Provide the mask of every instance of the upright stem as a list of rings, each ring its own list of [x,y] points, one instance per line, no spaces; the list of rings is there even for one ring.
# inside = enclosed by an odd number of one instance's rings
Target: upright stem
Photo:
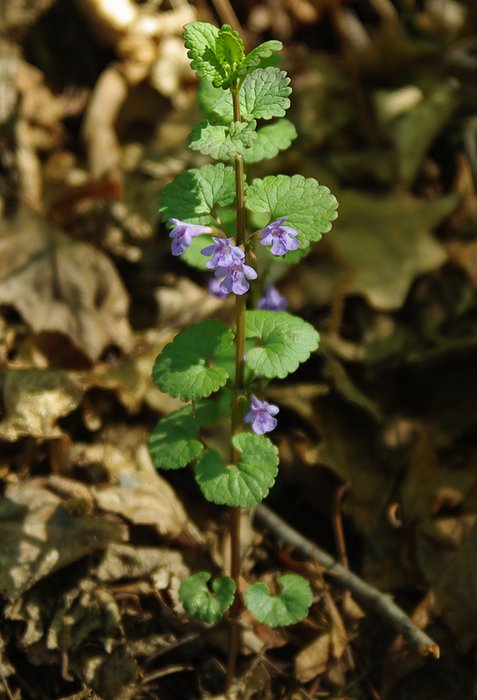
[[[227,668],[227,689],[231,685],[235,673],[236,661],[240,643],[240,629],[237,618],[240,611],[240,572],[241,568],[240,545],[240,523],[241,511],[240,507],[233,507],[230,514],[231,575],[236,585],[236,596],[229,613],[231,621],[229,653]],[[242,406],[244,387],[245,318],[246,314],[246,295],[236,295],[235,316],[236,333],[235,338],[235,386],[232,395],[231,418],[231,433],[232,437],[241,431],[243,422],[243,415]],[[235,172],[236,198],[236,222],[237,226],[236,241],[237,245],[243,245],[245,241],[244,171],[243,159],[240,155],[236,155],[234,164]],[[239,86],[234,84],[232,90],[234,121],[240,121]],[[235,464],[240,456],[231,443],[231,463]]]

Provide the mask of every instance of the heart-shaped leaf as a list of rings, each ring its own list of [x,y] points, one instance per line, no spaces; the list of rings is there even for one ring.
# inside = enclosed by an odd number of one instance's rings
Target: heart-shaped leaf
[[[307,580],[300,576],[293,574],[285,574],[278,578],[282,588],[281,592],[275,595],[271,595],[268,586],[262,582],[257,582],[249,586],[245,593],[246,606],[251,613],[258,621],[271,627],[285,626],[300,622],[307,614],[312,602],[312,593],[310,585]]]
[[[246,323],[246,338],[256,338],[260,344],[246,353],[246,364],[255,374],[271,378],[277,377],[282,378],[296,370],[299,364],[307,360],[311,352],[317,349],[319,341],[319,336],[316,330],[308,323],[297,317],[285,312],[273,312],[258,310],[247,312]]]
[[[216,450],[206,450],[195,466],[196,479],[206,499],[217,504],[247,508],[261,502],[267,495],[275,480],[278,466],[278,450],[269,439],[262,435],[256,435],[249,433],[240,433],[232,438],[233,446],[242,453],[236,465],[226,465],[222,458]]]
[[[232,332],[220,321],[213,319],[208,319],[198,324],[193,325],[176,336],[162,351],[156,359],[152,373],[152,378],[161,390],[184,401],[195,400],[208,396],[225,385],[229,376],[228,371],[216,363],[221,354],[228,355],[233,342]]]
[[[182,581],[179,590],[179,597],[187,613],[196,617],[204,622],[211,623],[218,622],[233,603],[235,592],[235,584],[232,578],[225,576],[212,580],[212,591],[208,588],[207,583],[212,575],[204,570],[191,575]]]

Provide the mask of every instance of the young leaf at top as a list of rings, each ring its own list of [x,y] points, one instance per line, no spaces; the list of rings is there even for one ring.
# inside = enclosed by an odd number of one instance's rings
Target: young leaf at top
[[[205,22],[194,22],[185,25],[183,35],[192,67],[199,78],[207,78],[217,87],[228,88],[235,78],[237,68],[243,61],[245,56],[243,42],[237,33],[228,25],[224,25],[219,29],[213,25]]]
[[[238,506],[245,508],[258,504],[265,498],[274,482],[277,473],[278,463],[278,451],[274,444],[265,436],[248,433],[240,433],[232,438],[233,445],[241,454],[236,465],[226,465],[216,450],[206,450],[195,466],[196,479],[206,499],[220,505]]]
[[[235,199],[235,186],[234,171],[232,167],[227,167],[222,163],[205,165],[199,169],[191,169],[183,172],[164,188],[161,200],[160,212],[163,220],[167,221],[172,217],[195,224],[210,225],[217,225],[211,213],[216,207],[229,206]]]
[[[250,585],[245,592],[246,605],[251,614],[260,622],[271,627],[285,626],[300,622],[307,614],[312,602],[312,592],[309,582],[300,576],[292,574],[286,574],[279,577],[279,581],[282,588],[281,592],[276,595],[270,595],[268,587],[264,582],[257,582]]]
[[[254,69],[268,65],[268,61],[272,55],[282,50],[283,44],[277,40],[271,40],[261,44],[253,49],[245,58],[236,71],[237,75],[244,76],[252,72]]]
[[[191,404],[171,413],[159,421],[152,432],[149,439],[149,449],[155,467],[163,469],[178,469],[186,466],[194,459],[199,456],[203,449],[203,444],[198,438],[199,426],[212,424],[217,420],[218,410],[216,403],[211,401],[205,401],[197,404],[194,412]]]
[[[246,337],[259,339],[259,345],[246,353],[246,366],[250,367],[255,374],[269,378],[282,378],[295,371],[301,363],[308,359],[311,352],[317,349],[319,342],[319,336],[317,332],[311,325],[300,318],[285,312],[275,312],[256,310],[247,312],[246,319]]]
[[[289,96],[293,90],[289,87],[290,79],[285,72],[274,66],[262,69],[257,69],[245,77],[241,88],[240,97],[242,116],[244,120],[255,119],[270,119],[274,117],[283,117],[290,106]]]
[[[214,319],[209,319],[193,325],[175,336],[171,343],[167,344],[156,359],[152,373],[153,380],[161,390],[184,401],[195,400],[208,396],[226,384],[229,376],[227,370],[220,366],[220,353],[228,353],[233,342],[233,337],[230,329],[221,322]]]
[[[207,121],[203,121],[192,130],[190,137],[190,145],[191,149],[199,151],[204,155],[208,155],[218,160],[230,160],[236,155],[243,155],[252,144],[257,135],[255,121],[245,122],[232,122],[230,126],[220,125],[214,125]]]
[[[301,247],[307,247],[310,243],[319,241],[324,233],[330,230],[332,221],[338,216],[336,211],[338,204],[336,199],[325,186],[321,186],[314,178],[305,178],[300,175],[289,176],[280,175],[276,176],[268,176],[263,179],[254,179],[252,183],[247,190],[245,202],[247,209],[256,213],[265,213],[270,217],[269,221],[275,221],[282,217],[287,217],[287,225],[296,229],[300,233],[299,240]]]
[[[255,163],[265,159],[274,158],[279,152],[289,148],[293,140],[297,137],[297,133],[293,124],[286,119],[280,119],[273,123],[258,129],[256,138],[249,149],[244,153],[243,158],[246,163]]]
[[[241,65],[245,58],[244,45],[242,40],[238,33],[232,29],[231,25],[223,25],[219,30],[216,42],[216,53],[221,65],[225,67],[227,76],[230,77],[234,76],[236,68]],[[223,86],[224,87],[229,87],[230,83]]]
[[[188,614],[192,615],[207,623],[213,623],[218,622],[233,603],[235,591],[235,584],[232,578],[228,576],[223,576],[212,581],[212,593],[208,587],[207,584],[212,575],[204,570],[191,575],[184,579],[179,588],[179,598]]]

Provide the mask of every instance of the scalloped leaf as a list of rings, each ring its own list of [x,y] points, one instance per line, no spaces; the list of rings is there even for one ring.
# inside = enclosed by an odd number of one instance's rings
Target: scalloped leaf
[[[297,623],[306,617],[312,602],[312,592],[309,582],[302,577],[294,574],[286,574],[279,577],[279,581],[282,588],[281,592],[276,595],[271,595],[268,586],[262,582],[253,583],[245,590],[245,599],[247,608],[258,621],[271,627],[285,626]]]
[[[258,129],[256,138],[249,149],[244,153],[243,158],[246,163],[253,163],[262,161],[262,160],[275,157],[279,152],[289,148],[293,140],[297,137],[297,133],[293,124],[288,119],[279,119],[274,123]]]
[[[212,581],[212,592],[208,587],[207,583],[211,577],[210,573],[206,571],[202,571],[191,575],[184,579],[179,588],[179,598],[187,613],[207,623],[215,623],[220,620],[233,603],[235,594],[235,584],[232,578],[228,576],[223,576]]]
[[[270,119],[274,117],[283,117],[290,106],[289,94],[291,94],[290,79],[285,72],[276,67],[269,67],[255,70],[250,74],[246,76],[241,87],[240,96],[242,119],[248,120],[253,119]]]
[[[187,54],[191,61],[191,66],[199,78],[206,78],[212,81],[215,86],[220,87],[227,78],[225,66],[223,66],[217,53],[216,47],[219,30],[216,26],[206,22],[193,22],[185,25],[183,35],[185,47],[189,50]]]
[[[245,204],[250,211],[257,213],[266,213],[269,217],[269,221],[275,221],[282,217],[287,217],[286,224],[296,229],[299,233],[300,247],[307,247],[310,243],[319,241],[324,233],[331,229],[331,222],[336,219],[338,202],[327,187],[321,185],[313,178],[306,178],[300,175],[289,176],[279,175],[277,176],[268,176],[263,179],[254,179],[252,183],[247,190]]]
[[[226,465],[222,458],[216,450],[206,450],[195,466],[196,479],[206,499],[220,505],[238,506],[245,508],[258,504],[266,497],[275,480],[278,468],[278,449],[266,436],[249,433],[240,433],[232,438],[233,445],[241,454],[236,465]]]
[[[200,426],[213,424],[217,420],[218,414],[218,407],[213,401],[199,402],[195,407],[195,412],[191,405],[175,411],[164,417],[157,423],[149,438],[149,449],[155,467],[163,469],[178,469],[186,466],[201,454],[204,446],[198,437]]]
[[[233,76],[237,67],[243,63],[245,57],[244,44],[240,36],[230,25],[224,24],[219,30],[216,42],[216,54],[221,64],[225,68],[227,76]]]
[[[237,75],[242,76],[251,73],[254,69],[265,66],[272,55],[282,50],[283,46],[282,42],[275,40],[271,40],[263,43],[256,47],[247,55],[242,63],[238,68],[236,72]]]
[[[189,138],[191,149],[199,151],[205,155],[209,155],[213,158],[219,160],[227,160],[231,159],[236,155],[243,155],[252,144],[257,135],[256,128],[256,122],[252,120],[249,122],[232,122],[229,126],[221,125],[214,125],[207,121],[203,121],[193,129]]]
[[[208,396],[225,385],[229,376],[228,371],[215,362],[220,362],[220,354],[228,354],[233,343],[233,336],[231,330],[220,321],[213,319],[207,319],[198,324],[192,325],[174,337],[172,342],[166,345],[156,359],[152,373],[153,380],[161,390],[184,401],[195,400]]]
[[[183,34],[185,46],[188,50],[188,56],[191,60],[191,65],[198,77],[209,79],[215,87],[227,89],[236,78],[237,74],[236,70],[243,62],[245,57],[243,41],[238,34],[228,25],[224,25],[219,29],[210,23],[202,22],[193,22],[185,25]]]
[[[216,207],[225,207],[235,202],[235,186],[234,171],[232,167],[227,167],[222,163],[206,165],[198,169],[191,169],[183,172],[164,188],[161,199],[160,213],[163,220],[167,221],[172,217],[191,223],[206,225],[216,225],[215,221],[210,214]]]
[[[319,342],[319,335],[315,329],[301,318],[286,312],[275,312],[256,310],[247,312],[246,319],[246,338],[257,338],[260,344],[246,353],[246,365],[250,367],[255,374],[269,378],[282,378],[295,371],[301,362],[305,362],[313,351],[317,349]]]

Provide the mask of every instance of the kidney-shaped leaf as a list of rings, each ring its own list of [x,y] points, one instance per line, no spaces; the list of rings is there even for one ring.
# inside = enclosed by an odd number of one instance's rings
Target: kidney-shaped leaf
[[[207,396],[224,386],[229,376],[227,370],[220,366],[215,364],[217,357],[227,353],[233,343],[232,333],[223,323],[214,319],[208,319],[200,323],[193,325],[176,336],[162,351],[156,359],[152,373],[153,380],[161,390],[184,401],[196,400]]]
[[[198,436],[200,426],[211,424],[216,420],[218,411],[216,403],[208,400],[197,405],[194,411],[191,405],[171,413],[159,421],[152,432],[149,441],[150,453],[154,464],[157,468],[168,469],[176,469],[184,467],[194,459],[199,456],[203,449],[203,445]]]
[[[300,622],[307,614],[312,602],[312,593],[310,585],[307,580],[300,576],[293,574],[285,574],[278,578],[282,589],[277,595],[271,595],[267,585],[262,582],[257,582],[249,586],[245,593],[246,606],[251,613],[258,621],[271,627],[285,626]]]
[[[222,505],[237,506],[245,508],[255,505],[263,500],[267,495],[275,480],[278,466],[278,450],[266,436],[242,433],[233,437],[233,446],[242,453],[236,465],[226,465],[217,451],[208,449],[202,456],[195,467],[196,479],[204,495],[209,501]]]
[[[196,617],[207,623],[214,623],[219,621],[223,615],[233,603],[235,591],[235,584],[232,578],[225,576],[212,580],[212,591],[208,588],[207,583],[211,577],[210,573],[202,571],[191,575],[184,579],[181,584],[179,590],[179,597],[187,613]]]
[[[246,364],[255,374],[271,378],[277,377],[282,378],[295,371],[300,363],[307,360],[311,352],[317,349],[319,341],[319,336],[316,330],[309,324],[301,319],[286,312],[273,312],[259,310],[247,312],[246,323],[246,338],[258,338],[259,346],[246,352]]]

